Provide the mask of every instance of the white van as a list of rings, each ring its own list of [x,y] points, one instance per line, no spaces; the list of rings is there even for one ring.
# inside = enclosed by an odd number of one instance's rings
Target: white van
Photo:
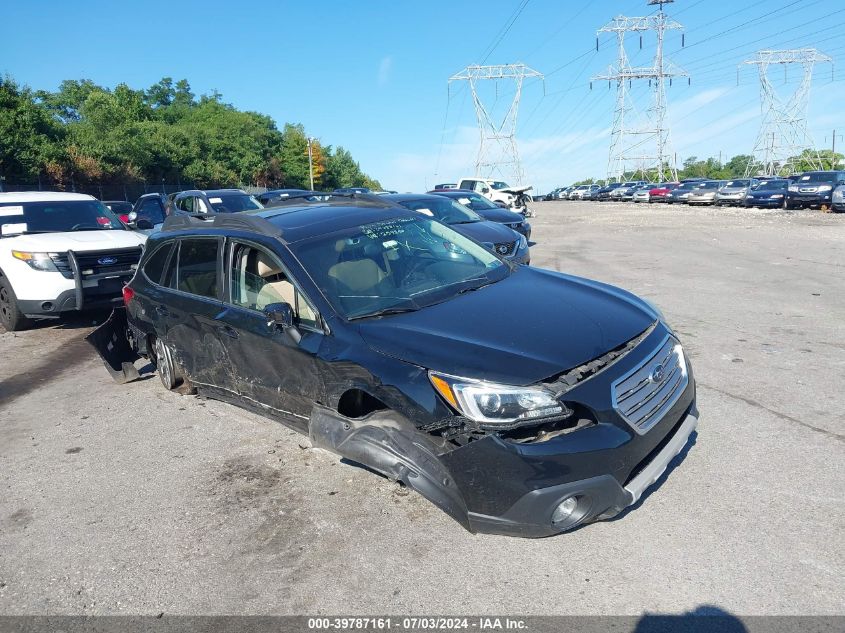
[[[6,330],[17,331],[30,326],[32,318],[57,317],[65,312],[90,308],[107,307],[121,303],[123,285],[130,280],[137,266],[147,235],[131,230],[111,211],[95,198],[88,195],[59,192],[0,193],[0,323]]]

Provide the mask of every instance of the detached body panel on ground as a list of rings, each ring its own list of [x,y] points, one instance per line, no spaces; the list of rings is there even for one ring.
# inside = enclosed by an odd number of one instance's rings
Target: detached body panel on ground
[[[126,317],[132,348],[123,359],[115,352],[121,312],[91,340],[117,375],[135,353],[152,358],[166,387],[197,391],[267,415],[311,437],[313,443],[367,466],[418,491],[469,530],[531,537],[556,534],[593,520],[611,517],[638,500],[687,442],[696,425],[695,385],[690,365],[676,336],[653,307],[623,290],[581,278],[511,264],[426,215],[366,200],[223,216],[206,223],[186,217],[172,219],[151,239],[137,275],[128,286]]]

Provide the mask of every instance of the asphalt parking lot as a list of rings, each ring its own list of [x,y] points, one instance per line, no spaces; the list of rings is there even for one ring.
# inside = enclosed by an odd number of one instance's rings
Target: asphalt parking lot
[[[16,334],[0,333],[0,614],[180,614],[380,614],[431,613],[609,614],[674,613],[715,608],[734,614],[844,614],[845,570],[845,216],[819,213],[570,202],[535,203],[533,264],[591,277],[629,289],[659,304],[685,344],[696,373],[701,421],[695,440],[638,506],[613,521],[593,524],[555,538],[528,540],[471,534],[420,497],[329,454],[300,447],[300,437],[280,425],[225,404],[166,392],[155,377],[128,385],[115,385],[82,337],[92,328],[89,316]]]

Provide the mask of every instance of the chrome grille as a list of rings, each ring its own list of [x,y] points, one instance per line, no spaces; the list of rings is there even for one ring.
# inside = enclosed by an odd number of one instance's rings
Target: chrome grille
[[[655,352],[627,374],[612,384],[612,400],[614,408],[638,434],[644,434],[662,419],[682,394],[688,383],[688,376],[682,348],[674,338],[668,336]]]
[[[496,253],[503,256],[508,256],[513,254],[515,250],[517,245],[516,241],[512,242],[495,243],[494,248]]]

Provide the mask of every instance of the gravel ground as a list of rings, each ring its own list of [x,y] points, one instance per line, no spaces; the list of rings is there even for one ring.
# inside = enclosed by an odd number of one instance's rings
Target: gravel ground
[[[845,524],[843,441],[845,434],[845,216],[815,213],[568,202],[536,203],[532,264],[595,278],[627,288],[659,304],[680,334],[697,372],[701,421],[696,440],[639,505],[616,520],[589,525],[567,535],[533,541],[468,533],[422,498],[324,452],[300,448],[300,437],[278,424],[221,403],[165,392],[155,377],[124,386],[114,384],[82,338],[91,328],[91,316],[44,325],[26,333],[0,333],[0,614],[313,614],[444,613],[599,614],[679,613],[716,608],[735,614],[844,614]]]

